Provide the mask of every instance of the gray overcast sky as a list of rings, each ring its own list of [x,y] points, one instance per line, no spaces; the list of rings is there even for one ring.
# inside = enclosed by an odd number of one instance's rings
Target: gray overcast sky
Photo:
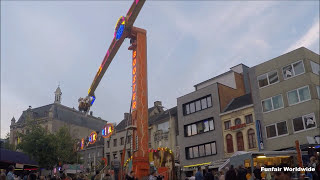
[[[291,2],[287,1],[196,1],[147,1],[141,11],[134,25],[147,30],[148,60],[148,80],[149,108],[157,100],[162,101],[164,106],[170,108],[176,105],[176,98],[193,91],[193,85],[226,71],[231,67],[240,63],[253,66],[299,47],[304,46],[319,54],[319,1],[302,2],[298,1]],[[13,2],[1,1],[1,138],[9,131],[10,120],[13,116],[17,119],[28,106],[37,107],[53,103],[54,99],[54,92],[60,82],[62,93],[62,104],[77,108],[77,98],[86,96],[92,81],[112,40],[115,23],[121,15],[125,15],[133,1],[98,1],[94,2],[84,1],[56,1],[34,2],[17,1]],[[109,67],[96,91],[97,100],[92,108],[94,115],[111,122],[118,122],[123,119],[123,113],[129,111],[131,92],[131,54],[127,49],[130,41],[126,40],[120,49]]]

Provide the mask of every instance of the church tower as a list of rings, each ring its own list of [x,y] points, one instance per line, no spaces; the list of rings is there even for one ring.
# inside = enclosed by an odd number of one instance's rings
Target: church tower
[[[60,88],[58,85],[58,87],[54,93],[55,93],[55,99],[54,103],[62,104],[61,103],[61,97],[62,93]]]

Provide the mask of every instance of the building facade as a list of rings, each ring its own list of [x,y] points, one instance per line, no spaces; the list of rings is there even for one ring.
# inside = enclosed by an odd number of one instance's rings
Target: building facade
[[[242,96],[235,98],[231,101],[223,113],[220,114],[222,124],[224,144],[224,151],[225,157],[229,157],[233,155],[237,151],[258,151],[257,139],[256,135],[257,135],[255,119],[254,111],[251,94],[247,94]]]
[[[295,141],[299,140],[301,146],[309,144],[307,138],[313,138],[320,135],[319,106],[319,55],[303,47],[295,50],[265,62],[255,66],[249,69],[250,82],[251,86],[255,116],[257,120],[261,120],[263,141],[259,143],[262,150],[276,150],[289,149],[295,147]]]
[[[177,99],[178,128],[179,132],[178,139],[180,150],[180,164],[183,171],[187,171],[192,170],[193,167],[211,165],[215,162],[224,158],[224,141],[223,143],[220,115],[232,99],[236,97],[241,96],[250,91],[247,74],[248,67],[240,63],[239,65],[232,67],[230,71],[203,82],[195,85],[195,91],[178,98]]]
[[[73,138],[79,140],[83,138],[88,136],[93,131],[100,131],[104,126],[108,122],[100,118],[94,117],[91,111],[90,115],[86,115],[73,108],[70,108],[61,104],[61,96],[62,94],[59,86],[55,92],[55,98],[54,103],[47,105],[35,108],[31,108],[31,106],[26,110],[21,115],[17,122],[13,117],[11,121],[10,132],[10,143],[16,146],[19,140],[18,133],[26,133],[26,125],[28,121],[33,120],[37,121],[44,128],[50,133],[54,133],[58,131],[61,127],[66,126]]]

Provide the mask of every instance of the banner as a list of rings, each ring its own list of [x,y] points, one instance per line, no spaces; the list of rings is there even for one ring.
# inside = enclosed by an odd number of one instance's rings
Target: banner
[[[258,145],[259,151],[263,150],[264,148],[263,139],[262,135],[261,124],[260,120],[256,120],[256,124],[257,138]]]

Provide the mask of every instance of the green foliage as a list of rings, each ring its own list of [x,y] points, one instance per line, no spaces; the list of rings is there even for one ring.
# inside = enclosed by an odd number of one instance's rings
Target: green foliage
[[[58,132],[54,134],[49,133],[37,123],[33,121],[29,121],[27,124],[27,129],[26,134],[18,134],[22,139],[20,144],[18,144],[17,149],[21,149],[21,150],[29,155],[38,162],[40,167],[51,168],[55,165],[59,164],[60,161],[63,164],[72,164],[77,162],[77,154],[74,150],[75,140],[71,136],[68,129],[65,127],[60,128]]]

